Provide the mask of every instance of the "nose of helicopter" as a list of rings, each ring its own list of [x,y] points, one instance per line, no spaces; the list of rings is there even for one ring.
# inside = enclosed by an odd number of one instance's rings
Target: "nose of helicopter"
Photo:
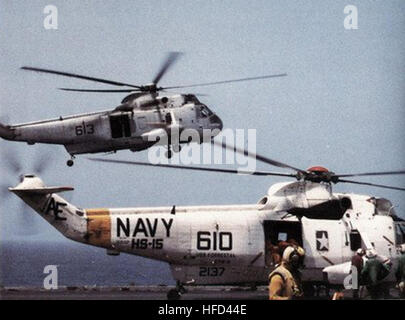
[[[221,131],[223,128],[223,123],[221,119],[215,114],[213,114],[210,118],[211,129],[219,129]]]

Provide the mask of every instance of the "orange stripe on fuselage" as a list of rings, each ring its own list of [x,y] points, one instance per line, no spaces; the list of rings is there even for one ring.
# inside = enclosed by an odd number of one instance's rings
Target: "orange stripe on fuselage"
[[[93,215],[108,215],[110,214],[109,209],[105,208],[95,208],[93,209],[87,209],[85,210],[88,216]]]
[[[87,225],[88,243],[97,246],[109,248],[111,247],[111,224],[110,213],[108,209],[102,208],[98,208],[96,209],[89,209],[85,210],[87,215]]]

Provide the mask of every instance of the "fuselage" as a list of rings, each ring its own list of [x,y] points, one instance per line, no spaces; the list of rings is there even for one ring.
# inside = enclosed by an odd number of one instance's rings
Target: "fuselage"
[[[391,216],[377,213],[374,205],[368,201],[369,196],[349,195],[335,195],[335,197],[349,197],[352,205],[340,219],[330,219],[299,217],[290,214],[288,210],[278,210],[270,209],[263,203],[248,205],[195,206],[132,208],[80,209],[68,203],[56,194],[52,194],[40,196],[21,191],[24,182],[13,191],[37,211],[44,218],[67,237],[73,240],[107,249],[109,253],[117,254],[121,252],[142,256],[166,262],[170,264],[174,278],[182,283],[193,284],[235,284],[266,283],[269,272],[275,267],[268,250],[269,244],[275,244],[279,241],[293,239],[302,245],[306,252],[305,267],[302,271],[304,281],[319,282],[325,281],[323,271],[326,267],[339,265],[350,260],[356,250],[370,241],[380,256],[391,259],[395,265],[399,252],[397,246],[404,242],[403,235],[399,225]]]
[[[157,106],[147,107],[138,106],[135,102],[122,105],[113,110],[109,110],[92,113],[81,114],[53,119],[12,125],[7,128],[3,125],[3,132],[2,137],[8,140],[23,141],[29,144],[39,143],[64,145],[70,155],[86,153],[108,152],[126,149],[134,151],[144,150],[161,141],[160,137],[171,134],[171,130],[163,129],[175,122],[178,129],[178,141],[171,141],[171,143],[185,143],[190,141],[187,130],[194,130],[201,139],[192,142],[203,142],[204,135],[215,132],[217,135],[222,128],[222,122],[216,115],[209,111],[207,107],[196,100],[188,101],[181,95],[173,96],[164,103],[159,100]]]

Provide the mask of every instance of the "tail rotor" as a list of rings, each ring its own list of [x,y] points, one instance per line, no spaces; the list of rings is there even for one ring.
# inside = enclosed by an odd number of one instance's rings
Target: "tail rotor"
[[[15,149],[7,146],[2,147],[1,157],[4,169],[9,172],[8,179],[2,181],[0,185],[1,198],[13,203],[9,203],[9,211],[15,211],[8,214],[14,214],[15,223],[18,227],[16,231],[17,234],[23,236],[30,236],[38,234],[42,231],[38,226],[38,218],[31,212],[32,210],[24,202],[20,202],[20,204],[14,203],[15,198],[9,196],[12,194],[9,192],[8,188],[16,184],[15,179],[11,179],[10,175],[14,176],[19,176],[21,181],[24,173],[30,172],[30,173],[38,175],[43,174],[50,165],[52,161],[52,154],[40,152],[36,154],[32,166],[26,165],[25,160]]]

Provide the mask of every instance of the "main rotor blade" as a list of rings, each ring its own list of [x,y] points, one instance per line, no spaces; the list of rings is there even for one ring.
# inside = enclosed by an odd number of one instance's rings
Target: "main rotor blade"
[[[294,178],[297,177],[293,174],[279,173],[275,172],[261,171],[250,171],[230,169],[210,168],[199,167],[189,166],[185,166],[165,164],[153,164],[145,162],[141,162],[121,160],[108,159],[96,158],[87,158],[90,160],[94,161],[114,163],[132,165],[159,167],[190,170],[216,172],[237,174],[246,175],[269,176],[277,176],[290,177]]]
[[[288,74],[284,73],[282,74],[268,75],[255,77],[251,77],[238,79],[228,80],[213,82],[204,83],[188,85],[180,86],[165,87],[161,89],[171,89],[186,88],[203,86],[207,86],[221,84],[237,82],[249,81],[263,79],[279,77],[288,76],[286,75]]]
[[[117,90],[112,89],[108,90],[100,89],[83,89],[65,88],[58,88],[59,90],[77,92],[94,92],[109,93],[113,93],[123,92],[125,93],[136,92],[139,90],[131,89],[115,89]]]
[[[372,172],[364,173],[346,174],[336,174],[336,176],[341,177],[348,177],[365,176],[369,176],[388,175],[398,175],[405,174],[405,171],[388,171],[384,172]]]
[[[212,139],[212,143],[223,148],[243,155],[247,157],[254,158],[258,160],[267,164],[281,168],[285,168],[295,170],[293,171],[299,172],[305,175],[307,174],[306,170],[299,169],[284,163],[256,154],[252,152],[240,149],[234,146],[229,146],[224,143],[221,143],[217,141],[213,140]]]
[[[189,93],[191,92],[175,92],[166,90],[162,88],[159,88],[159,91],[164,92],[166,92],[170,94],[174,94],[187,95],[192,95],[197,96],[206,97],[210,96],[210,94],[195,92]]]
[[[156,84],[160,81],[163,76],[167,71],[174,63],[179,57],[182,53],[180,52],[169,52],[168,56],[153,80],[153,83]]]
[[[48,69],[39,68],[23,66],[21,69],[31,71],[46,73],[58,75],[86,80],[103,83],[112,85],[121,86],[127,86],[136,88],[140,89],[141,87],[136,85],[130,84],[114,81],[98,78],[81,75],[77,74],[59,71]]]
[[[339,179],[338,182],[349,183],[363,185],[378,187],[383,188],[396,190],[405,191],[405,188],[403,188],[391,186],[377,184],[364,182],[353,181],[349,180]]]

